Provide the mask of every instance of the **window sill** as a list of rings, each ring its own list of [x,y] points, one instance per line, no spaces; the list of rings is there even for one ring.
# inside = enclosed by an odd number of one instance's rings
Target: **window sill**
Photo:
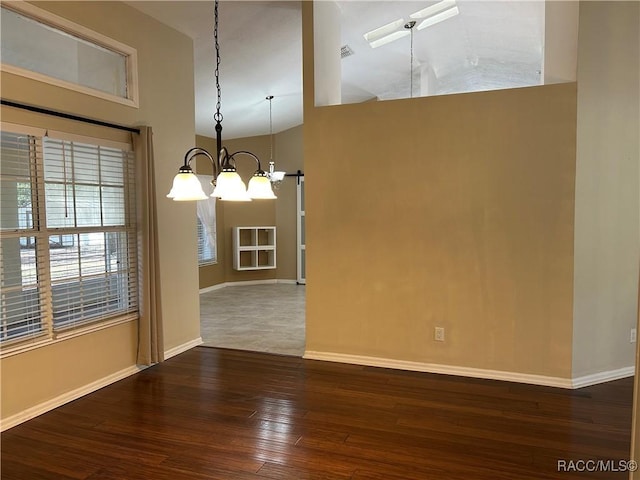
[[[218,263],[217,261],[204,261],[206,262],[199,263],[198,266],[201,267],[215,265],[219,264]]]
[[[121,317],[65,331],[54,334],[54,338],[43,339],[39,338],[32,341],[27,340],[23,343],[7,346],[9,347],[0,347],[0,359],[18,355],[39,348],[48,346],[77,337],[137,320],[138,314],[130,314]]]

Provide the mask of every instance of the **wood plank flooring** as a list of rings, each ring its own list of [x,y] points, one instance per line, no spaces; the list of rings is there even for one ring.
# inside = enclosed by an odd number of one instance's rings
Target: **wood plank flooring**
[[[290,479],[295,480],[478,480],[613,479],[629,477],[626,472],[558,472],[558,460],[614,460],[629,459],[633,378],[625,379],[574,391],[502,382],[311,361],[293,357],[199,347],[4,432],[1,438],[1,472],[3,480],[71,479],[238,480]]]

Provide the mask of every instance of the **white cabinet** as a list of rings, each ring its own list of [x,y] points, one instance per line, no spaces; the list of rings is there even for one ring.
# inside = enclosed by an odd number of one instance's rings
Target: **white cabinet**
[[[233,268],[236,270],[249,270],[272,269],[276,268],[276,226],[262,226],[256,227],[252,226],[250,227],[233,227],[232,232],[233,254]]]

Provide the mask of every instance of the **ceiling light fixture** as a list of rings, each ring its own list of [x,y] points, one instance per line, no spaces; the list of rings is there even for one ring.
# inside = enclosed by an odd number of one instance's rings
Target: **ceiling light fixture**
[[[217,93],[216,111],[214,115],[216,135],[217,158],[213,158],[209,152],[204,149],[197,147],[192,148],[187,151],[184,158],[184,164],[180,167],[179,172],[174,178],[172,188],[167,197],[177,201],[189,201],[206,199],[207,197],[201,186],[190,165],[193,159],[201,155],[206,157],[212,162],[214,179],[212,183],[215,187],[211,196],[230,201],[250,201],[254,199],[272,199],[276,198],[273,192],[269,175],[262,170],[259,158],[251,152],[245,151],[238,151],[230,155],[226,148],[222,146],[222,136],[221,91],[219,79],[220,49],[218,40],[219,0],[215,0],[214,7],[214,36],[216,56],[215,77]],[[257,169],[250,180],[248,190],[236,170],[236,156],[242,155],[252,157],[257,165]]]
[[[453,17],[459,14],[459,11],[457,6],[454,7],[425,19],[417,27],[417,29],[420,30],[436,24]]]
[[[363,35],[365,39],[369,44],[371,48],[376,48],[411,34],[414,32],[406,26],[412,22],[405,23],[403,18],[397,20],[370,31]],[[442,1],[411,14],[410,17],[414,19],[425,19],[417,26],[417,30],[421,30],[425,28],[438,23],[459,14],[459,11],[456,5],[456,0],[442,0]],[[401,30],[404,25],[405,30]]]
[[[418,11],[409,16],[414,19],[419,19],[429,17],[449,8],[456,5],[456,0],[443,0],[442,1]]]
[[[269,121],[270,143],[270,152],[269,171],[267,174],[272,184],[274,189],[278,189],[280,185],[286,174],[286,172],[282,171],[275,171],[275,163],[273,159],[273,132],[272,109],[272,101],[274,97],[273,95],[270,95],[265,98],[269,101]]]
[[[386,36],[395,31],[399,28],[404,24],[404,20],[405,19],[401,18],[397,20],[384,25],[368,32],[363,35],[365,39],[369,42],[374,41]]]
[[[404,19],[401,18],[397,20],[382,26],[366,33],[363,36],[369,44],[371,48],[376,48],[408,35],[409,31],[397,30],[404,25]]]
[[[409,35],[409,32],[403,31],[397,31],[384,37],[378,40],[372,41],[369,43],[372,48],[377,48],[383,45],[387,44],[391,42]]]

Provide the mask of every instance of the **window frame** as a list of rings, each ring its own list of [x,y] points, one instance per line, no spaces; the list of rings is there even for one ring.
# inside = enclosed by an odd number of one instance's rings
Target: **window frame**
[[[35,253],[39,262],[43,262],[44,267],[37,267],[38,274],[37,285],[42,288],[40,310],[40,318],[42,331],[31,336],[6,340],[0,347],[0,358],[3,358],[86,334],[109,328],[113,326],[138,320],[139,316],[139,264],[139,257],[135,251],[130,257],[128,286],[134,285],[136,300],[134,311],[121,312],[107,317],[78,322],[71,326],[56,326],[54,318],[52,293],[53,285],[51,274],[49,237],[75,230],[74,235],[88,229],[82,226],[60,228],[46,226],[45,178],[44,169],[45,156],[44,147],[44,137],[50,134],[56,142],[70,141],[133,152],[132,145],[102,139],[50,131],[41,128],[24,126],[19,124],[0,122],[0,131],[28,135],[30,147],[29,156],[39,172],[35,178],[32,174],[31,188],[34,222],[29,231],[19,228],[15,231],[2,231],[2,238],[33,236],[39,241],[47,244]],[[128,240],[137,249],[136,200],[125,194],[125,200],[130,206],[123,206],[125,216],[130,219],[122,227],[116,227],[132,237]],[[135,184],[124,185],[125,190],[132,189],[135,196]],[[131,167],[135,176],[135,158],[131,158]],[[101,226],[102,231],[111,231],[111,226]]]
[[[205,230],[202,222],[196,214],[196,223],[198,247],[198,266],[202,267],[210,265],[215,265],[218,263],[217,258],[217,244],[211,245],[210,246],[212,250],[212,258],[200,260],[200,242],[206,242],[210,243],[206,236],[204,234]],[[217,242],[217,233],[216,235],[216,244]]]
[[[127,96],[123,97],[105,92],[83,85],[55,78],[48,75],[5,63],[0,63],[0,70],[27,78],[78,92],[132,107],[139,108],[138,71],[137,50],[131,47],[76,23],[23,1],[8,1],[2,3],[2,7],[33,20],[44,25],[95,45],[125,56]]]

